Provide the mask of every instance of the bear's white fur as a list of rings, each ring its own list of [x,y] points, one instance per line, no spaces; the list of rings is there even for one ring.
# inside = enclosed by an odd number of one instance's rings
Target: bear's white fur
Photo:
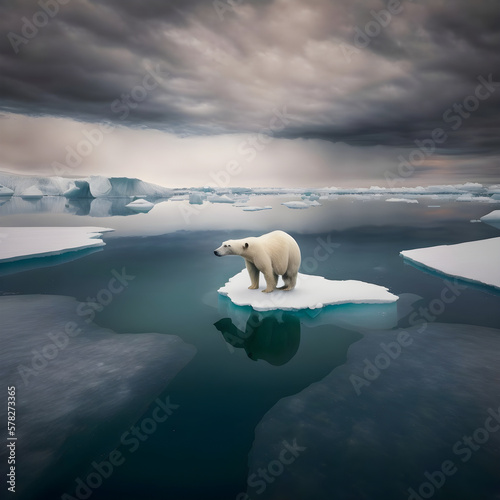
[[[218,248],[214,252],[216,256],[237,255],[244,257],[251,282],[249,289],[258,289],[260,271],[264,274],[267,286],[263,292],[268,293],[276,290],[278,276],[282,276],[284,285],[280,290],[291,290],[296,286],[297,275],[301,261],[301,254],[298,244],[290,235],[283,231],[277,230],[258,237],[251,237],[235,240],[227,240]]]

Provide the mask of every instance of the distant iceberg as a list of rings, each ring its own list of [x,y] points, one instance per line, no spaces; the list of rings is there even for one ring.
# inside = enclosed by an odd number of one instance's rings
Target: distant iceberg
[[[139,212],[149,212],[154,206],[154,204],[146,200],[142,199],[138,199],[126,205],[126,207]]]
[[[189,194],[189,203],[191,204],[202,205],[203,203],[206,199],[206,195],[203,193],[194,192]]]
[[[272,206],[245,206],[241,207],[243,211],[255,212],[256,211],[268,210],[272,209]]]
[[[42,191],[35,186],[30,186],[30,187],[24,190],[20,195],[22,198],[27,199],[38,199],[43,197],[43,195]]]
[[[101,176],[93,176],[88,179],[90,192],[93,197],[124,197],[128,196],[149,197],[167,197],[173,195],[173,190],[149,183],[143,181],[135,178],[119,177],[113,177],[109,178]]]
[[[235,200],[226,195],[210,195],[206,198],[208,202],[215,203],[231,203],[229,204],[235,203]]]
[[[63,192],[63,196],[67,198],[87,198],[92,197],[88,181],[82,180],[75,180],[66,191]]]
[[[448,196],[467,195],[460,201],[483,201],[494,200],[496,195],[500,195],[500,185],[485,186],[478,183],[468,183],[452,185],[438,185],[396,188],[376,186],[365,188],[344,188],[334,187],[312,188],[256,187],[252,188],[240,187],[198,187],[173,189],[146,182],[136,178],[120,177],[109,177],[100,175],[78,178],[67,178],[56,176],[49,177],[22,175],[0,172],[0,196],[20,196],[23,191],[34,185],[45,196],[64,196],[68,198],[134,197],[147,198],[170,198],[176,195],[187,195],[193,205],[205,201],[207,194],[213,203],[231,203],[235,201],[241,202],[245,195],[299,196],[309,206],[317,206],[320,199],[326,199],[341,195],[359,196],[394,195]],[[300,205],[291,208],[308,208]],[[295,204],[300,202],[290,202]]]
[[[385,200],[387,202],[396,202],[412,204],[417,204],[419,203],[418,200],[414,199],[406,198],[390,198]]]
[[[452,245],[443,245],[412,250],[402,251],[401,255],[409,261],[451,276],[494,287],[500,289],[500,268],[499,264],[500,250],[500,237],[468,242]]]
[[[290,201],[288,202],[281,203],[288,208],[293,209],[306,209],[310,208],[311,204],[303,201]]]
[[[37,194],[48,196],[64,196],[71,198],[91,197],[95,198],[104,197],[148,197],[157,198],[168,197],[174,194],[174,190],[146,182],[135,178],[119,177],[92,176],[87,178],[73,179],[54,176],[50,177],[17,175],[4,172],[0,172],[0,185],[12,191],[14,196],[23,196],[27,190],[37,189]]]
[[[492,226],[500,229],[500,210],[495,210],[484,216],[480,218],[480,222],[481,221],[488,224]]]
[[[456,197],[456,201],[461,202],[478,202],[495,203],[499,203],[499,201],[494,199],[493,197],[485,196],[476,196],[471,193],[467,193],[462,195],[457,198]]]
[[[8,197],[13,195],[14,193],[14,191],[2,185],[0,185],[0,197]]]

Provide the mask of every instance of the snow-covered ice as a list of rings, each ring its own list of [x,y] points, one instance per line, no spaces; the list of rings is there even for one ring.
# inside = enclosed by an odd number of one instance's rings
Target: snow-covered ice
[[[498,203],[499,201],[492,198],[488,196],[475,196],[471,193],[467,193],[462,195],[457,198],[456,199],[457,202],[473,202],[494,203]]]
[[[168,401],[164,392],[168,384],[194,357],[197,349],[173,335],[163,333],[119,334],[88,321],[93,308],[70,297],[44,295],[0,296],[0,316],[2,323],[2,347],[0,351],[0,381],[16,387],[16,409],[17,465],[23,481],[18,481],[18,498],[38,498],[41,486],[56,482],[64,463],[69,477],[86,477],[89,465],[100,456],[103,457],[116,447],[121,437],[144,413],[151,404],[158,408],[162,417],[166,414],[162,409],[181,402],[174,399]],[[0,455],[3,463],[7,463],[4,445]]]
[[[385,200],[387,202],[396,202],[413,204],[417,204],[419,203],[418,200],[414,199],[406,198],[390,198]]]
[[[90,193],[94,197],[122,197],[127,196],[150,197],[154,198],[171,196],[174,190],[157,185],[145,182],[139,179],[123,177],[113,177],[109,178],[102,176],[91,176],[88,180]]]
[[[387,288],[377,285],[353,280],[337,281],[329,280],[321,276],[307,275],[299,273],[295,289],[291,291],[276,290],[271,293],[265,294],[261,292],[265,287],[265,281],[261,274],[260,281],[260,286],[258,290],[248,290],[250,282],[247,270],[243,268],[241,272],[230,278],[228,282],[218,290],[219,294],[226,296],[235,304],[239,306],[250,306],[257,311],[282,310],[296,310],[319,309],[329,305],[350,304],[379,304],[396,302],[398,297],[390,293]],[[283,286],[281,276],[278,281],[278,286]]]
[[[235,200],[226,195],[211,195],[207,196],[207,201],[211,202],[212,203],[235,203]]]
[[[154,204],[146,200],[140,198],[126,205],[126,207],[139,212],[149,212],[154,206]]]
[[[191,204],[195,204],[202,205],[205,199],[206,199],[206,195],[202,193],[198,193],[194,192],[189,194],[189,203]]]
[[[14,193],[14,191],[2,185],[0,185],[0,197],[5,197],[12,196]]]
[[[285,202],[281,204],[291,209],[306,209],[310,208],[311,204],[303,201],[288,201],[290,202]]]
[[[63,192],[63,196],[69,199],[78,198],[88,198],[92,197],[90,192],[90,188],[88,182],[80,180],[75,180],[66,191]]]
[[[495,210],[484,216],[480,218],[481,222],[483,222],[498,229],[500,229],[500,210]]]
[[[113,231],[113,229],[97,227],[0,227],[0,263],[11,262],[34,257],[42,257],[61,254],[67,252],[96,247],[104,246],[105,244],[101,238],[103,232]]]
[[[243,206],[242,209],[244,211],[248,211],[253,212],[257,211],[268,210],[272,209],[272,206]]]
[[[480,218],[482,222],[500,222],[500,210],[495,210]]]
[[[404,251],[400,252],[404,258],[410,261],[447,275],[491,286],[500,289],[500,237],[474,241],[451,245],[445,245]]]
[[[135,178],[94,176],[78,179],[65,178],[57,176],[46,177],[40,176],[31,176],[12,174],[5,172],[0,172],[0,185],[13,191],[14,196],[21,196],[29,188],[36,187],[44,196],[66,196],[70,198],[79,197],[121,197],[125,196],[154,197],[167,197],[172,195],[174,190],[140,180]]]
[[[266,188],[220,187],[185,188],[173,189],[146,182],[136,178],[95,176],[86,177],[78,179],[55,176],[51,177],[19,175],[0,171],[0,185],[13,192],[13,196],[18,196],[29,187],[34,186],[45,196],[65,196],[69,198],[82,197],[119,197],[168,198],[176,194],[196,195],[210,193],[214,198],[213,203],[217,198],[226,196],[233,200],[244,195],[300,196],[306,202],[312,203],[321,199],[326,199],[339,195],[350,195],[359,196],[363,195],[380,196],[385,194],[394,195],[418,195],[427,196],[436,195],[442,197],[446,196],[455,198],[459,195],[466,195],[460,201],[494,201],[491,195],[500,194],[500,186],[487,186],[476,183],[391,188],[376,186],[357,188],[341,188],[335,187],[313,188],[288,188],[270,187]],[[0,197],[2,189],[0,186]]]
[[[40,189],[39,189],[35,186],[31,186],[26,189],[20,194],[21,197],[27,199],[38,199],[43,197],[44,195]]]

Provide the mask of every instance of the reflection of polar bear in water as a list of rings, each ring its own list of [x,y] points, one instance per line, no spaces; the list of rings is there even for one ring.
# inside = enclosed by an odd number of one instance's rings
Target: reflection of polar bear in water
[[[282,231],[274,231],[258,237],[250,237],[237,240],[227,240],[214,252],[216,256],[237,255],[244,257],[251,282],[249,289],[257,289],[259,285],[259,273],[263,272],[267,287],[263,292],[267,293],[275,291],[279,275],[283,278],[284,286],[278,289],[285,290],[292,290],[296,284],[297,275],[301,260],[301,256],[299,246],[291,236]]]

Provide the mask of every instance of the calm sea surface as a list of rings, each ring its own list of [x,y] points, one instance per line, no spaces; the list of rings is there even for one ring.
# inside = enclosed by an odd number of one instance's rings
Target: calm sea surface
[[[106,285],[114,268],[134,276],[126,290],[116,296],[93,320],[99,325],[121,333],[159,333],[176,335],[197,348],[197,354],[161,394],[180,407],[91,495],[91,500],[118,499],[230,500],[246,490],[248,459],[256,427],[267,412],[282,398],[300,392],[346,362],[350,347],[373,329],[388,329],[407,325],[407,313],[400,307],[410,299],[426,305],[441,294],[445,277],[420,270],[404,262],[398,253],[403,250],[500,236],[499,230],[483,223],[470,223],[499,206],[485,203],[459,203],[449,199],[419,198],[419,204],[387,203],[381,199],[342,196],[336,199],[320,200],[322,206],[296,211],[280,205],[293,197],[259,196],[250,199],[250,205],[272,205],[273,210],[246,212],[229,204],[190,205],[183,200],[160,203],[148,214],[109,216],[104,208],[94,217],[64,212],[49,205],[43,213],[13,213],[1,206],[0,226],[98,226],[116,229],[104,235],[105,248],[76,260],[60,263],[55,259],[46,261],[47,267],[24,269],[9,275],[7,266],[0,266],[0,294],[45,294],[70,296],[85,302]],[[240,257],[215,258],[213,251],[223,240],[261,234],[277,228],[289,232],[300,244],[306,272],[337,280],[354,279],[382,285],[401,297],[399,306],[340,306],[331,313],[332,320],[278,313],[254,317],[257,327],[251,339],[245,336],[245,321],[250,315],[220,299],[216,290],[245,266]],[[439,315],[438,322],[500,328],[499,293],[485,287],[470,285]],[[70,475],[55,478],[38,498],[59,498],[65,492],[74,492],[73,479],[86,473],[85,464],[74,462]],[[478,499],[483,481],[478,478]],[[100,440],[99,434],[87,438]],[[117,443],[124,454],[128,451]]]

